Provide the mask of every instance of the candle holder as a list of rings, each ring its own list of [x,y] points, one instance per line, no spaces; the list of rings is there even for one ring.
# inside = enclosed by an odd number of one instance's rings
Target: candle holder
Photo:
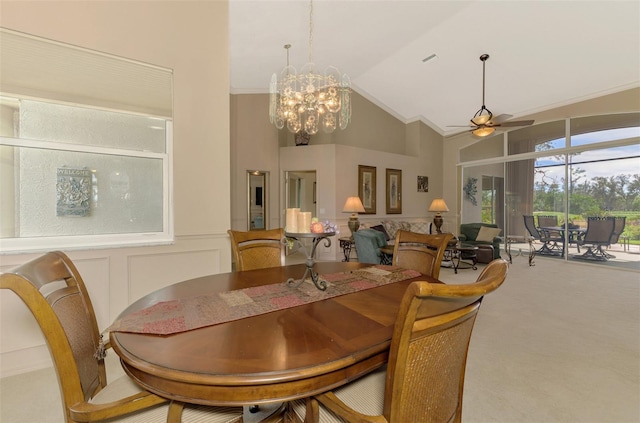
[[[329,237],[334,236],[336,232],[312,233],[295,233],[285,232],[285,237],[282,242],[286,244],[292,242],[305,251],[307,257],[305,262],[306,268],[302,278],[298,280],[290,277],[287,281],[287,285],[291,288],[295,288],[302,284],[309,274],[309,276],[318,290],[325,291],[327,288],[326,281],[320,280],[318,274],[314,269],[315,262],[314,258],[317,245],[324,240],[324,246],[328,248],[331,246],[331,241]],[[300,240],[306,238],[312,238],[312,245],[310,250],[307,250],[305,245]]]

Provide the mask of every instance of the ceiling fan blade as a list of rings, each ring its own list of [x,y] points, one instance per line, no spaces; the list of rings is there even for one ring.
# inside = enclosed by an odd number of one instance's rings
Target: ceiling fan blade
[[[507,121],[513,117],[513,115],[507,114],[500,114],[491,120],[491,124],[494,126],[498,124],[500,124],[506,121]]]
[[[528,126],[533,124],[535,120],[521,120],[519,121],[510,121],[501,123],[493,126],[511,127],[520,126]]]
[[[447,125],[447,127],[451,127],[466,128],[476,128],[476,126],[472,125]]]

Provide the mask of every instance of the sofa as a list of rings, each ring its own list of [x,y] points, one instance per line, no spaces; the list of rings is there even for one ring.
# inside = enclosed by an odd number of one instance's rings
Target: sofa
[[[487,263],[494,259],[501,258],[500,251],[500,245],[502,241],[500,237],[502,231],[496,224],[476,223],[461,223],[458,239],[462,243],[480,247],[477,254],[478,262],[483,263]]]
[[[383,232],[388,243],[392,245],[395,240],[396,234],[400,229],[417,233],[425,233],[427,234],[432,233],[432,223],[428,222],[413,222],[394,220],[382,220],[379,225],[372,226],[369,228]]]

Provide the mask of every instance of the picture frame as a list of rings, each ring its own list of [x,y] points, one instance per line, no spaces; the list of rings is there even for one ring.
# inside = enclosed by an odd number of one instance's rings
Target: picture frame
[[[402,214],[402,171],[398,169],[386,169],[386,214]]]
[[[358,194],[363,204],[365,212],[361,214],[376,214],[376,167],[362,165],[358,165]]]
[[[417,176],[417,192],[428,192],[429,190],[428,181],[428,177],[426,176]]]

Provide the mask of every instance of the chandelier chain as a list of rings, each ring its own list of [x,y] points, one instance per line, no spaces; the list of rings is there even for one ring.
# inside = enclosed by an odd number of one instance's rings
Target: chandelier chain
[[[309,15],[309,52],[308,61],[309,63],[313,63],[313,2],[314,1],[310,0]]]

